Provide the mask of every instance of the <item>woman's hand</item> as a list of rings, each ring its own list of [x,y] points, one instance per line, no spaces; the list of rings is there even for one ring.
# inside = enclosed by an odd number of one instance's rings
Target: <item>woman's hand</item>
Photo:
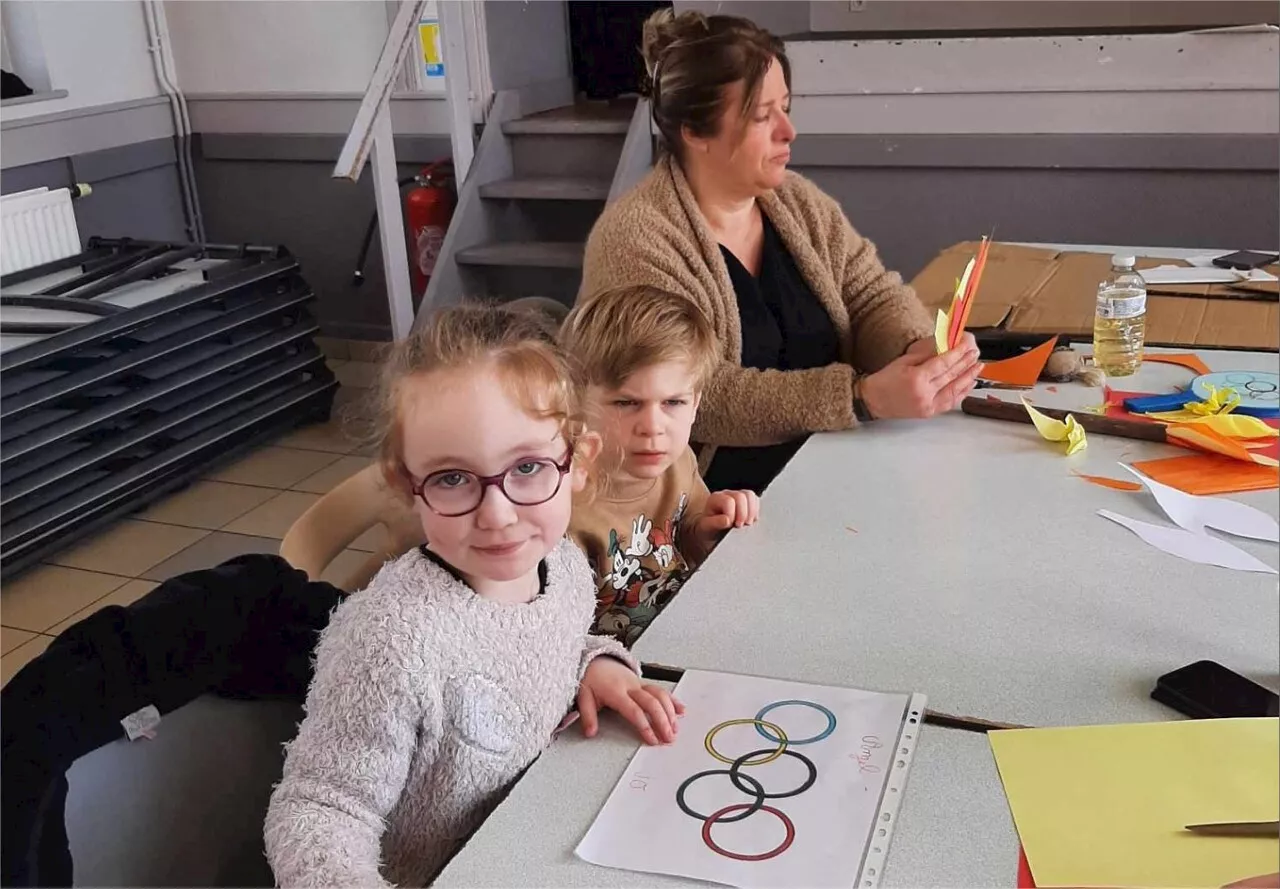
[[[978,360],[979,353],[973,334],[965,333],[956,347],[939,356],[931,338],[917,340],[899,357],[879,371],[864,378],[861,384],[861,397],[874,418],[926,418],[955,409],[972,389],[982,368]]]
[[[684,705],[672,697],[666,689],[656,685],[642,683],[634,671],[621,662],[609,656],[598,656],[588,665],[580,686],[577,701],[584,734],[587,738],[594,737],[598,729],[598,711],[603,708],[612,708],[634,725],[643,741],[651,745],[672,743],[678,730],[677,717],[685,712]]]

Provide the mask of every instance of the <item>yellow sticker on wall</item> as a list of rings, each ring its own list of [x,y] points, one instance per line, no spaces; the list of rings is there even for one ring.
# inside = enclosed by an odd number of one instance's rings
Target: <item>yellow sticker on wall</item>
[[[425,74],[429,77],[443,77],[445,72],[440,42],[440,28],[438,20],[422,20],[419,25],[420,39],[422,47]]]

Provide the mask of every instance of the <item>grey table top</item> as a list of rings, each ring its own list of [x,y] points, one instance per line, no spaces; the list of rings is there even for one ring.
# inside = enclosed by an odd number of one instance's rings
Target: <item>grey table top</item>
[[[925,692],[931,708],[1038,726],[1167,719],[1172,713],[1147,698],[1157,676],[1199,658],[1214,659],[1275,689],[1280,642],[1276,577],[1195,565],[1152,549],[1128,531],[1095,515],[1100,507],[1149,522],[1168,524],[1148,495],[1109,490],[1079,480],[1071,471],[1124,477],[1116,462],[1187,454],[1179,448],[1094,435],[1085,451],[1070,458],[1039,438],[1031,426],[952,415],[921,423],[900,422],[811,439],[765,494],[760,525],[730,534],[634,648],[645,662],[876,689]],[[599,738],[587,742],[571,729],[552,746],[437,881],[439,886],[662,886],[673,878],[605,869],[579,861],[572,853],[637,747],[626,728],[611,720]],[[985,736],[929,727],[921,737],[882,886],[1007,886],[1013,883],[1018,844]],[[1161,392],[1190,379],[1186,369],[1150,363],[1116,388]],[[1277,354],[1202,352],[1214,370],[1280,370]],[[1100,392],[1074,384],[1034,392],[1037,405],[1076,408],[1100,402]],[[1280,504],[1275,490],[1233,496],[1277,516]],[[1274,567],[1278,563],[1275,544],[1232,540]]]

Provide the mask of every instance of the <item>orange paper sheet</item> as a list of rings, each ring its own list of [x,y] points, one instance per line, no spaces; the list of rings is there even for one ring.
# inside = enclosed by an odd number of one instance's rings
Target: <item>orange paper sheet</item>
[[[1088,475],[1077,472],[1073,472],[1077,477],[1090,483],[1104,487],[1122,491],[1135,492],[1143,490],[1143,486],[1139,483],[1125,480],[1111,478],[1102,476]]]
[[[1059,337],[1055,336],[1046,342],[1015,357],[999,361],[986,363],[979,379],[1008,385],[1029,388],[1034,386],[1057,343]]]
[[[1280,487],[1280,469],[1241,461],[1213,454],[1199,454],[1135,462],[1131,464],[1148,477],[1189,494],[1198,495],[1210,495],[1272,489]]]
[[[1144,353],[1143,361],[1172,364],[1183,366],[1202,376],[1211,373],[1210,369],[1195,353]]]

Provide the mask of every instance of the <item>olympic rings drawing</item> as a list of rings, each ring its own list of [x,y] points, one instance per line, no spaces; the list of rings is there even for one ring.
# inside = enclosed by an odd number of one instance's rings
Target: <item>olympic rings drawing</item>
[[[819,742],[829,736],[835,729],[837,720],[835,716],[828,708],[812,702],[797,700],[786,700],[769,704],[756,714],[755,720],[763,720],[766,714],[777,708],[785,706],[805,706],[816,710],[827,716],[828,724],[823,732],[806,739],[791,739],[785,742],[792,746],[804,745]],[[761,722],[756,728],[759,734],[772,743],[778,743],[780,739],[769,735],[764,728],[765,723]]]
[[[819,743],[832,735],[838,720],[830,709],[811,701],[785,700],[766,705],[754,718],[727,720],[711,728],[704,739],[704,749],[713,758],[728,765],[728,769],[710,769],[695,773],[680,783],[676,793],[676,804],[683,813],[703,823],[701,834],[702,841],[712,852],[733,860],[755,862],[773,859],[788,850],[796,838],[795,825],[786,813],[765,802],[796,797],[811,789],[817,781],[818,769],[812,760],[790,747]],[[781,822],[785,832],[783,840],[774,848],[764,852],[752,854],[725,849],[711,836],[714,825],[740,822],[762,811],[771,814]],[[727,805],[707,816],[695,811],[685,799],[689,788],[698,780],[717,775],[726,775],[736,790],[753,798],[750,802]],[[806,767],[807,775],[800,785],[790,790],[767,792],[760,781],[744,772],[744,768],[765,766],[785,756],[797,760]],[[780,725],[764,719],[771,711],[788,706],[808,707],[827,717],[827,726],[820,732],[808,738],[792,740]],[[749,725],[776,747],[753,750],[731,760],[715,747],[715,738],[722,730],[737,725]]]

